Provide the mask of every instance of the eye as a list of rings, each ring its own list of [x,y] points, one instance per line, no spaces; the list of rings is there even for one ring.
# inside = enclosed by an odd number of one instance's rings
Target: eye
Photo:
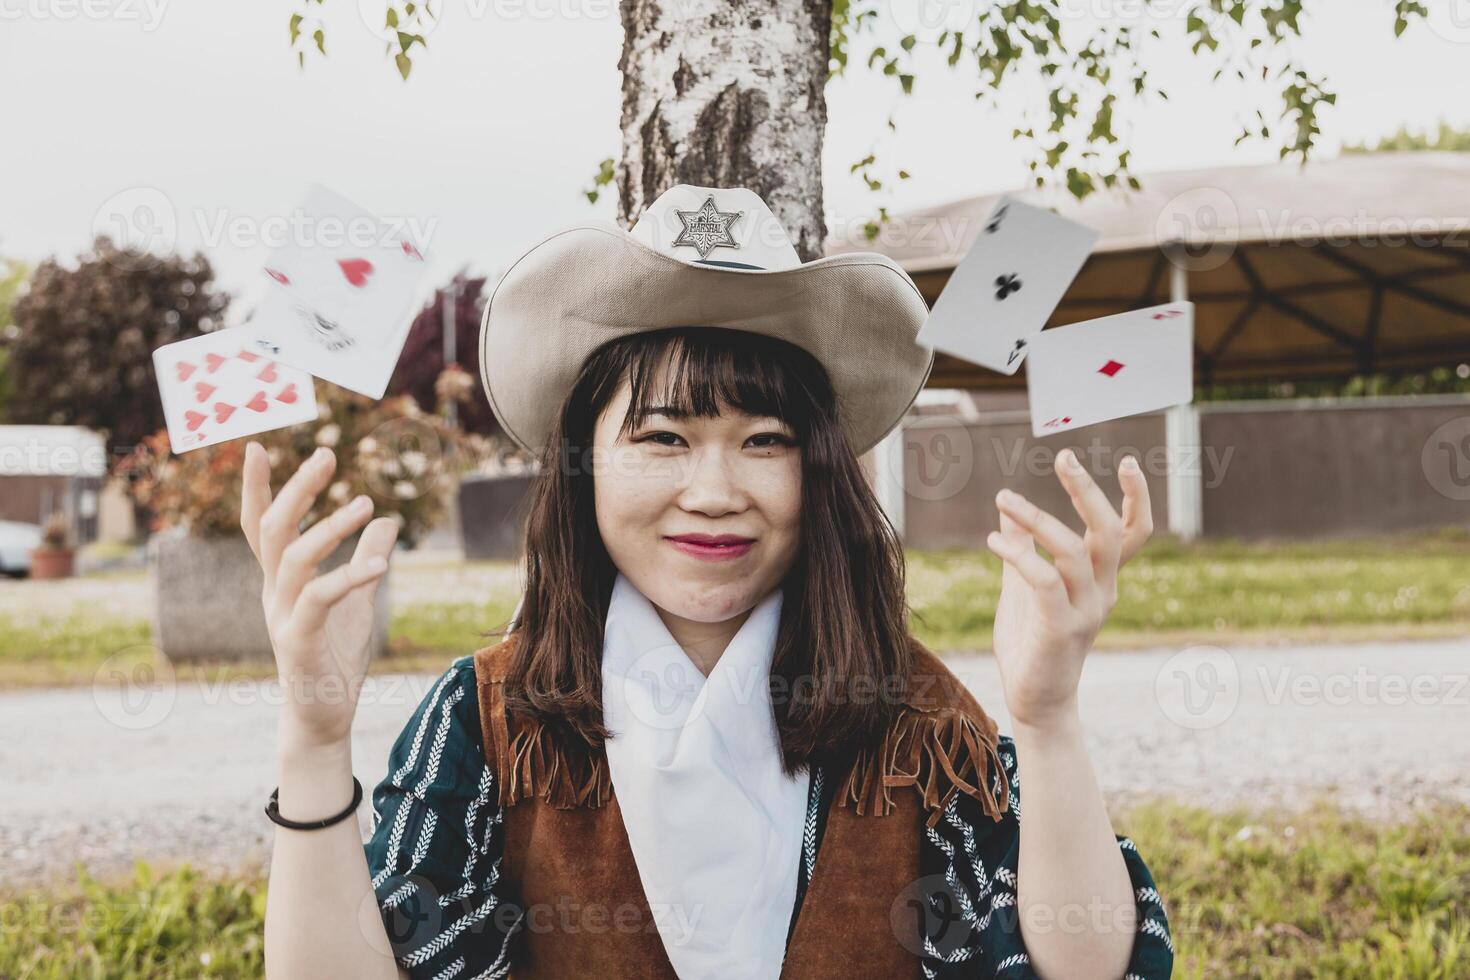
[[[663,446],[674,446],[679,444],[682,440],[677,434],[664,430],[660,430],[638,437],[634,441],[638,443],[651,442]]]
[[[763,432],[753,436],[747,441],[755,444],[756,448],[775,448],[783,446],[792,446],[796,445],[794,440],[780,432]]]

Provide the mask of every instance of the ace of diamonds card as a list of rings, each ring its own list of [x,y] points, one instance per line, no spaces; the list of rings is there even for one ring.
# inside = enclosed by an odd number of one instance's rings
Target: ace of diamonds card
[[[1042,436],[1190,402],[1193,394],[1193,303],[1183,302],[1143,309],[1040,331],[1033,339],[1027,366],[1027,381],[1033,436]]]

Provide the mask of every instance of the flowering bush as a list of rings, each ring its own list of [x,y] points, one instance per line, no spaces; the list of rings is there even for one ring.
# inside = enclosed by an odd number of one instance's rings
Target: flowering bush
[[[165,429],[149,435],[117,466],[135,500],[150,510],[153,530],[179,526],[198,536],[239,535],[244,449],[252,438],[268,451],[275,493],[319,446],[331,447],[337,458],[332,484],[314,502],[305,519],[307,527],[363,492],[375,501],[375,517],[390,516],[399,524],[399,540],[410,548],[442,519],[456,484],[455,473],[485,451],[470,444],[464,434],[437,415],[424,413],[410,395],[378,401],[325,382],[317,387],[318,420],[173,455]]]

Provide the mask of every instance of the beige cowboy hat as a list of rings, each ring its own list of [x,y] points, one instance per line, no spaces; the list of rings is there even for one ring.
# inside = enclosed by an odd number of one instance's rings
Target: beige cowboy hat
[[[508,434],[526,450],[542,451],[564,399],[589,355],[602,344],[627,335],[679,326],[707,326],[741,330],[783,339],[811,353],[828,371],[839,403],[838,409],[854,453],[866,452],[898,424],[928,378],[934,351],[914,340],[929,311],[915,283],[895,261],[878,253],[846,253],[802,263],[784,228],[758,195],[744,187],[714,188],[679,183],[653,201],[629,231],[614,224],[581,224],[550,234],[519,257],[496,285],[484,310],[479,350],[482,379],[492,411]]]

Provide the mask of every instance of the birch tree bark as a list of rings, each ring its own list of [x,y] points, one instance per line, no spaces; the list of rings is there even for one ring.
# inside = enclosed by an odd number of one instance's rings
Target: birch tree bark
[[[622,0],[620,8],[625,37],[619,66],[623,74],[622,153],[617,169],[620,220],[629,227],[656,196],[675,183],[747,187],[762,197],[788,231],[803,262],[821,257],[825,231],[822,207],[821,151],[827,116],[824,91],[829,71],[831,0]]]

